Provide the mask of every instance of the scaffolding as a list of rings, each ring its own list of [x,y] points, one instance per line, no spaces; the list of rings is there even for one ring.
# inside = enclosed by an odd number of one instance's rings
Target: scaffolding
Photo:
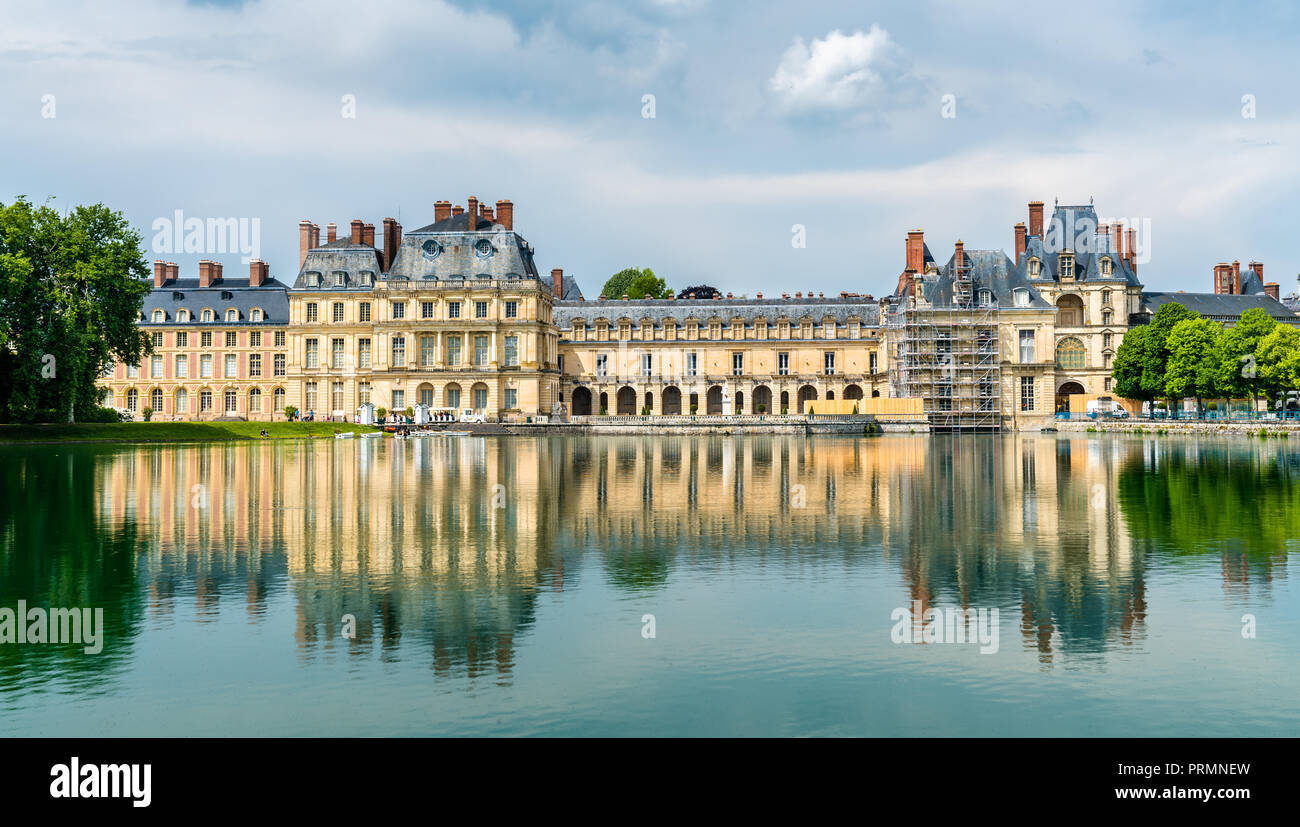
[[[926,417],[934,431],[998,431],[1001,426],[1001,361],[999,355],[999,315],[996,305],[972,301],[970,280],[960,269],[954,282],[951,303],[933,304],[907,296],[900,297],[887,315],[886,334],[891,350],[891,384],[894,395],[922,399]]]

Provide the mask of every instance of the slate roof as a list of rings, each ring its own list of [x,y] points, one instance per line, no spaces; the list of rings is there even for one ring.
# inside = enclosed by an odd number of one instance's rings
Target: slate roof
[[[998,250],[963,250],[963,268],[971,281],[972,299],[977,300],[979,290],[986,289],[992,293],[995,305],[1004,309],[1027,309],[1023,305],[1018,308],[1014,305],[1014,292],[1018,287],[1029,291],[1028,309],[1042,309],[1051,307],[1027,276],[1026,272],[1015,267],[1005,252]],[[956,257],[956,252],[939,270],[938,276],[923,280],[923,289],[926,300],[935,305],[949,305],[953,303]]]
[[[1300,325],[1300,317],[1280,302],[1265,294],[1229,294],[1144,291],[1141,295],[1141,311],[1133,321],[1138,324],[1147,321],[1166,303],[1176,302],[1206,318],[1218,321],[1236,321],[1247,310],[1254,308],[1263,308],[1272,318],[1295,325]]]
[[[227,309],[234,308],[239,311],[239,324],[283,325],[288,323],[289,305],[286,285],[272,279],[256,287],[250,287],[248,279],[223,279],[207,288],[200,288],[198,278],[187,279],[183,278],[167,282],[163,287],[152,289],[145,297],[142,309],[144,325],[176,325],[176,311],[184,308],[190,312],[190,321],[185,324],[230,326],[225,319]],[[263,312],[264,322],[254,323],[249,321],[250,310],[260,308]],[[214,322],[200,323],[201,311],[205,308],[214,310]],[[164,323],[152,322],[154,309],[162,309],[166,315]]]
[[[716,317],[729,323],[736,318],[743,318],[746,326],[761,318],[770,322],[785,317],[796,323],[808,316],[819,326],[826,317],[833,317],[837,325],[844,325],[854,316],[865,326],[879,325],[879,306],[876,300],[858,297],[840,298],[827,298],[684,300],[657,299],[588,301],[578,302],[568,301],[556,302],[554,312],[556,325],[562,329],[571,329],[574,319],[582,319],[590,325],[597,319],[606,319],[612,324],[625,317],[637,325],[644,319],[651,319],[658,329],[666,319],[675,319],[680,323],[691,317],[704,322]]]
[[[1262,279],[1255,270],[1250,268],[1241,271],[1240,280],[1240,292],[1243,294],[1250,294],[1265,293],[1265,288]]]
[[[1031,235],[1026,238],[1026,250],[1014,266],[1028,279],[1029,259],[1037,257],[1043,264],[1036,282],[1060,281],[1060,253],[1068,251],[1075,257],[1075,281],[1110,282],[1135,286],[1142,286],[1136,274],[1119,255],[1116,240],[1109,235],[1097,232],[1100,223],[1093,205],[1057,205],[1050,220],[1045,227],[1043,236]],[[1099,260],[1105,256],[1111,257],[1114,264],[1113,275],[1109,278],[1102,278]]]

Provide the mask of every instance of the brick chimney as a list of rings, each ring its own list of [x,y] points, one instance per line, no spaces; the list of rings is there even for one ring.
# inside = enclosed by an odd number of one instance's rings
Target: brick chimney
[[[206,288],[211,285],[212,279],[213,262],[209,260],[205,259],[199,262],[199,288]]]
[[[327,243],[334,243],[337,239],[337,226],[334,222],[330,222],[327,226]]]
[[[1123,235],[1122,224],[1119,222],[1113,222],[1110,227],[1111,251],[1122,259],[1123,258],[1122,251]]]
[[[1042,201],[1031,201],[1028,205],[1029,219],[1028,234],[1042,238],[1043,232],[1044,205]]]
[[[563,295],[563,270],[560,268],[556,268],[551,271],[553,286],[553,294],[556,299],[561,299]]]
[[[906,258],[906,268],[920,274],[924,269],[924,234],[921,228],[908,232],[905,250]]]
[[[366,223],[362,225],[362,243],[373,248],[375,245],[375,226],[371,223]]]
[[[212,261],[212,280],[214,284],[222,281],[224,265],[220,262]]]
[[[470,231],[476,230],[477,221],[476,220],[479,215],[479,203],[477,197],[470,196],[467,201],[466,213],[468,214],[469,218],[467,226]]]
[[[179,277],[178,264],[174,262],[168,262],[166,266],[166,276],[168,281],[176,281]]]
[[[165,262],[161,260],[155,260],[153,266],[153,287],[158,288],[163,286],[167,279],[167,266]]]
[[[310,248],[316,248],[320,246],[320,229],[318,225],[313,223],[311,226],[310,243]]]
[[[363,223],[360,219],[350,221],[350,244],[361,244],[363,229]]]
[[[1213,267],[1213,290],[1215,294],[1227,294],[1231,293],[1231,270],[1230,265],[1220,262]]]
[[[493,208],[483,204],[480,208],[483,217],[490,222],[496,223],[493,211]]]
[[[1015,224],[1014,231],[1014,239],[1015,251],[1014,262],[1018,263],[1025,253],[1027,248],[1027,243],[1026,239],[1027,231],[1026,225],[1022,222]]]
[[[255,258],[250,261],[249,282],[249,287],[257,287],[263,284],[268,280],[269,266],[266,262]]]
[[[1130,269],[1136,275],[1138,268],[1136,258],[1136,229],[1130,228],[1125,230],[1126,240],[1125,244],[1128,255]]]
[[[513,203],[509,200],[500,200],[496,202],[496,209],[497,221],[507,230],[513,231]]]
[[[384,246],[382,268],[385,272],[391,269],[400,244],[401,229],[396,220],[386,216],[383,220],[384,236]]]
[[[1238,260],[1234,260],[1232,263],[1232,293],[1236,295],[1241,293],[1240,270],[1240,265]]]
[[[1250,269],[1254,270],[1261,282],[1263,282],[1263,262],[1253,261],[1249,265]]]
[[[437,223],[451,217],[451,202],[444,200],[434,202],[434,222]]]
[[[299,225],[300,231],[300,268],[304,265],[306,256],[311,246],[312,223],[306,220],[302,220]]]
[[[452,217],[459,216],[465,212],[464,207],[457,205],[452,208],[451,213]]]
[[[1278,283],[1274,282],[1269,282],[1264,284],[1264,289],[1266,294],[1276,300],[1280,300],[1280,288]]]
[[[961,240],[957,240],[954,249],[954,276],[959,277],[961,273],[965,271],[964,252],[964,244]]]

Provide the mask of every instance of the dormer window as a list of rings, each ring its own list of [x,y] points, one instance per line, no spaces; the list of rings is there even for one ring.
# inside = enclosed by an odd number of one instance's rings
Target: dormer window
[[[1015,307],[1027,307],[1030,303],[1030,295],[1028,289],[1024,288],[1018,288],[1013,291],[1013,302]]]
[[[341,287],[345,286],[347,278],[345,271],[335,271],[333,275],[333,285],[336,287]]]
[[[188,322],[190,318],[190,314],[188,310],[184,309],[177,310],[176,318],[178,322]]]
[[[152,321],[156,323],[160,323],[165,321],[165,313],[160,309],[155,309],[152,313]]]
[[[982,289],[978,291],[977,298],[978,305],[981,307],[989,307],[993,305],[993,295],[991,291],[987,289]]]
[[[362,271],[359,278],[361,287],[373,287],[374,273],[370,271]]]
[[[1060,276],[1062,280],[1073,280],[1075,276],[1074,259],[1072,255],[1063,253],[1059,258],[1059,262]]]
[[[232,308],[226,311],[226,322],[233,322],[238,321],[238,317],[239,315],[237,310]]]
[[[1107,257],[1103,257],[1100,262],[1100,270],[1102,277],[1107,278],[1112,277],[1113,273],[1113,261]]]
[[[317,287],[321,286],[321,274],[318,272],[309,272],[306,277],[307,285],[310,287]]]
[[[1030,278],[1036,278],[1040,276],[1041,272],[1041,261],[1037,258],[1030,258],[1028,264],[1028,270]]]
[[[210,309],[203,309],[202,314],[201,321],[206,322],[210,322],[214,321],[214,312]]]
[[[229,301],[233,299],[233,293],[229,291],[222,291],[220,295],[222,301]]]
[[[250,311],[250,320],[254,322],[259,322],[263,321],[263,311],[259,308],[255,308]]]

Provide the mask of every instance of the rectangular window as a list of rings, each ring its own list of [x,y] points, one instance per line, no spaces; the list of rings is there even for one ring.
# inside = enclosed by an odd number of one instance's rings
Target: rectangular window
[[[504,366],[509,367],[518,367],[518,336],[506,336],[504,339]]]
[[[155,355],[151,357],[150,374],[151,378],[162,378],[163,372],[163,357],[160,355]]]
[[[286,336],[285,331],[276,331],[274,335],[274,346],[278,348],[286,347]]]
[[[227,331],[225,334],[225,347],[230,348],[237,347],[237,333],[234,331]]]
[[[313,302],[306,304],[306,322],[314,322],[318,321],[318,305]]]
[[[598,354],[596,358],[596,375],[599,377],[603,377],[607,376],[607,355],[603,354]]]
[[[405,406],[405,401],[404,390],[394,389],[392,392],[392,407],[395,412],[398,411],[404,410]]]
[[[392,319],[396,320],[405,319],[405,302],[392,302]]]
[[[1019,330],[1020,363],[1025,364],[1030,364],[1036,362],[1035,345],[1035,331],[1031,330]]]
[[[1034,388],[1034,378],[1029,376],[1021,376],[1020,401],[1020,411],[1032,411],[1035,409]]]
[[[447,365],[450,367],[459,367],[461,364],[461,337],[457,335],[453,336],[449,336],[447,340]]]
[[[224,409],[227,414],[234,414],[237,410],[237,392],[233,390],[229,390],[224,393]]]
[[[344,367],[345,353],[345,340],[341,338],[335,338],[331,340],[331,366],[335,369],[340,369]]]
[[[508,410],[512,410],[517,409],[517,390],[513,388],[506,388],[504,392],[504,407]]]
[[[434,302],[430,301],[421,302],[421,318],[428,319],[434,318],[435,306]]]
[[[234,354],[226,354],[224,360],[224,378],[237,378],[237,356]]]
[[[332,383],[332,407],[334,411],[342,411],[344,404],[344,383],[336,381]]]
[[[485,335],[476,335],[474,341],[474,363],[476,367],[486,366],[488,359],[488,337]]]
[[[262,347],[261,331],[254,331],[250,333],[250,347]]]
[[[200,378],[211,378],[213,375],[213,357],[209,354],[203,354],[200,359]]]
[[[188,378],[188,357],[185,355],[177,355],[175,365],[176,368],[175,373],[176,377],[181,378]]]
[[[698,371],[698,358],[696,353],[692,352],[686,354],[686,375],[689,377],[693,377],[697,375]]]
[[[340,302],[333,303],[333,323],[340,323],[344,321],[344,304]]]
[[[249,373],[250,377],[260,377],[262,374],[262,354],[250,354],[249,359]]]
[[[319,363],[318,340],[314,338],[309,338],[305,340],[305,368],[310,369],[315,369],[319,367]]]
[[[835,352],[824,352],[824,375],[834,375],[836,370],[835,359]]]
[[[517,318],[518,314],[518,302],[514,301],[507,301],[505,304],[505,318]]]
[[[358,365],[360,368],[367,369],[371,367],[371,340],[368,338],[362,338],[358,340]]]
[[[744,354],[740,352],[733,352],[732,357],[732,372],[733,376],[741,376],[744,372]]]
[[[203,347],[211,347],[213,340],[211,331],[201,331],[200,346]]]
[[[208,390],[204,390],[200,392],[199,400],[200,402],[200,412],[212,411],[212,392]]]
[[[188,333],[183,331],[181,332],[177,332],[176,337],[176,347],[188,347]]]
[[[393,338],[391,351],[392,355],[391,362],[391,367],[404,367],[406,363],[405,341],[404,337],[399,336]]]
[[[370,403],[371,399],[371,384],[368,382],[361,382],[358,387],[358,405],[365,405]]]
[[[304,404],[308,412],[313,412],[317,406],[317,382],[307,382],[305,391]]]
[[[789,375],[789,352],[780,352],[778,355],[778,375]]]
[[[488,303],[485,301],[475,301],[475,318],[486,318],[488,314]]]
[[[869,355],[869,369],[871,374],[877,373],[877,353],[873,350]]]
[[[480,411],[486,410],[488,405],[488,392],[486,388],[475,388],[473,392],[474,409]]]
[[[371,322],[371,307],[369,302],[363,302],[359,304],[359,320],[362,322]]]
[[[155,348],[163,348],[163,334],[160,332],[156,332],[152,334],[152,343]]]
[[[648,353],[642,353],[640,359],[640,372],[642,377],[648,377],[652,375],[652,355]]]
[[[285,354],[275,354],[273,360],[273,370],[275,376],[286,376],[286,359]]]
[[[420,341],[421,347],[421,365],[424,367],[431,367],[435,365],[436,349],[436,337],[432,336],[423,336]]]
[[[456,319],[460,318],[461,302],[457,301],[448,302],[448,319]]]

